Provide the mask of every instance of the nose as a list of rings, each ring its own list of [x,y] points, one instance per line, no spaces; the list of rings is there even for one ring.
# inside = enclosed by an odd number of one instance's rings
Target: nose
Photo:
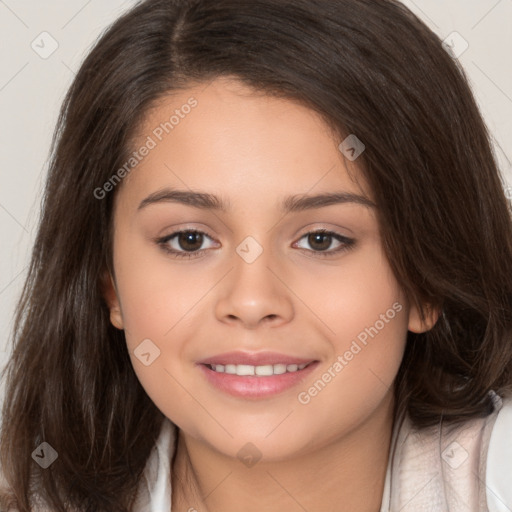
[[[249,263],[237,254],[233,257],[234,267],[223,282],[215,308],[215,314],[218,320],[228,324],[240,324],[247,329],[253,330],[264,324],[273,327],[277,327],[291,321],[294,316],[292,293],[286,284],[286,278],[271,260],[267,251],[263,251],[261,255],[254,261]]]

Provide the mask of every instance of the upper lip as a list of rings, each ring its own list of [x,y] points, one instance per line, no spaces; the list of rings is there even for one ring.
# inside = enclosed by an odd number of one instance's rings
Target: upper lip
[[[315,361],[315,359],[311,358],[307,359],[279,353],[275,352],[260,352],[254,353],[239,351],[232,351],[206,358],[198,362],[198,364],[242,364],[255,366],[280,364],[303,364]]]

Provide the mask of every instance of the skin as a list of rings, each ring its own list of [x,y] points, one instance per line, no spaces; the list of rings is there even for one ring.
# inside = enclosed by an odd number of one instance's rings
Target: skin
[[[340,191],[373,197],[355,162],[345,161],[336,140],[318,114],[290,100],[272,98],[251,90],[234,79],[224,78],[167,96],[145,119],[135,147],[139,147],[152,131],[193,96],[199,103],[135,168],[116,192],[113,245],[114,272],[105,295],[109,304],[112,324],[125,331],[127,345],[136,375],[155,405],[179,427],[178,448],[172,471],[174,481],[188,481],[185,486],[173,485],[172,511],[205,510],[213,512],[290,510],[376,512],[380,508],[392,431],[393,396],[391,387],[402,360],[407,331],[422,332],[431,328],[437,319],[435,311],[423,322],[398,285],[383,251],[375,209],[354,203],[337,204],[285,215],[278,208],[286,196]],[[251,400],[230,396],[209,385],[195,364],[199,359],[237,349],[248,351],[270,350],[321,361],[317,370],[297,386],[270,398]],[[353,340],[398,301],[402,309],[307,405],[298,402],[297,393],[308,390],[350,347]],[[231,203],[228,212],[201,209],[167,200],[138,209],[141,200],[165,187],[197,190],[217,195]],[[204,230],[209,235],[195,245],[206,251],[188,259],[171,257],[155,239],[186,229]],[[303,235],[322,228],[356,240],[351,248],[326,257],[320,254],[322,244]],[[262,246],[263,253],[250,265],[235,250],[250,235]],[[161,354],[147,367],[133,354],[143,339],[151,339]],[[262,459],[250,468],[241,463],[236,453],[250,441],[260,451]],[[334,238],[323,242],[329,252],[343,245]],[[186,252],[175,237],[167,246]]]

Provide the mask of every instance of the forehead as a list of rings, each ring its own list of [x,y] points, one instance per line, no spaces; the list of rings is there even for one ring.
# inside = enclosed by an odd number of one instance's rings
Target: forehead
[[[305,194],[310,191],[325,192],[334,189],[372,196],[356,164],[345,159],[339,148],[340,143],[330,127],[319,114],[293,100],[271,96],[248,87],[235,79],[219,78],[211,82],[172,92],[153,105],[138,128],[130,151],[136,151],[145,147],[144,158],[139,155],[135,166],[123,183],[131,195],[148,194],[163,186],[207,190],[230,199],[229,203],[263,200],[267,202],[275,195]]]

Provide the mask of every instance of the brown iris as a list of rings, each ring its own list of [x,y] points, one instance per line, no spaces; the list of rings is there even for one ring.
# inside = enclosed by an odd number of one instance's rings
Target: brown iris
[[[178,235],[178,241],[180,248],[186,251],[194,251],[199,250],[203,242],[203,234],[196,232],[183,232]]]
[[[332,235],[321,233],[312,233],[308,235],[308,242],[313,249],[320,250],[325,250],[329,248],[331,244]]]

